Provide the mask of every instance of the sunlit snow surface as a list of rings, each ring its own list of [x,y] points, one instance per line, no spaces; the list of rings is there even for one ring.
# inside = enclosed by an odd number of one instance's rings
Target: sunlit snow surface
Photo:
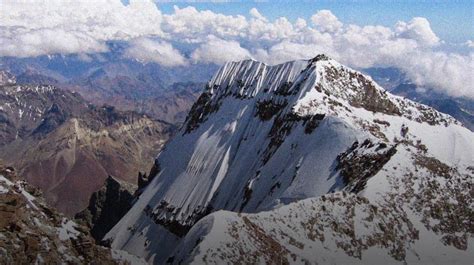
[[[209,104],[213,110],[200,114],[198,125],[188,130],[189,119],[178,134],[156,158],[161,170],[130,211],[105,238],[113,239],[112,247],[125,250],[142,257],[153,263],[191,261],[216,263],[241,260],[243,253],[256,252],[255,259],[245,260],[250,263],[278,262],[270,253],[276,251],[261,246],[273,247],[282,252],[276,256],[291,263],[314,263],[413,262],[430,263],[463,262],[473,257],[472,232],[464,233],[462,225],[455,234],[462,237],[466,233],[467,249],[461,250],[443,242],[447,232],[433,232],[433,226],[420,212],[429,204],[415,198],[413,194],[426,192],[426,181],[440,183],[456,191],[444,178],[423,167],[434,160],[453,169],[452,178],[472,185],[472,173],[468,167],[473,166],[474,135],[452,118],[429,108],[386,92],[370,79],[330,59],[323,58],[315,61],[298,61],[272,66],[250,60],[225,64],[208,84]],[[347,150],[356,142],[361,143],[368,139],[375,144],[386,143],[388,147],[395,146],[397,151],[357,194],[365,199],[358,205],[359,197],[353,194],[342,197],[340,190],[348,189],[337,167],[337,156]],[[395,201],[400,209],[394,215],[375,213],[373,219],[391,223],[402,215],[408,217],[391,231],[397,236],[393,241],[370,237],[384,232],[376,221],[361,221],[373,205],[381,209],[390,209]],[[279,106],[268,120],[259,117],[258,105],[267,101],[274,106]],[[308,224],[325,227],[321,232],[324,238],[308,236],[304,228]],[[183,227],[194,226],[184,238],[170,227],[171,223]],[[376,99],[389,107],[375,112],[367,105]],[[341,205],[335,207],[333,202],[321,201],[320,196],[331,192]],[[308,130],[308,118],[325,114],[312,130]],[[373,87],[369,103],[359,98],[367,87]],[[339,222],[352,224],[345,230],[333,225]],[[211,211],[217,211],[195,224],[201,217]],[[259,213],[241,216],[232,212]],[[324,205],[326,211],[324,217],[318,215]],[[463,192],[468,192],[473,185],[463,186]],[[418,230],[418,239],[414,234],[413,229]],[[366,151],[376,154],[375,148]]]

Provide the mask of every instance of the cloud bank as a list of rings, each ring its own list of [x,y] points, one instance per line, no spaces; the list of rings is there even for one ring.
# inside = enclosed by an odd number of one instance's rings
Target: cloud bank
[[[139,61],[146,62],[155,62],[166,67],[170,67],[177,66],[186,65],[186,60],[184,56],[169,43],[164,41],[155,41],[148,38],[140,38],[132,40],[129,44],[132,46],[125,50],[124,56],[128,58],[135,59]]]
[[[216,38],[211,37],[208,41],[203,43],[192,53],[191,58],[196,62],[223,64],[229,61],[236,61],[246,59],[248,59],[252,57],[249,51],[245,49],[240,46],[239,42],[233,41],[228,41]]]
[[[105,41],[112,40],[127,40],[145,35],[163,36],[160,26],[162,20],[162,14],[153,2],[132,0],[129,5],[123,5],[119,0],[77,1],[67,0],[63,1],[59,0],[30,1],[25,0],[1,0],[0,25],[0,56],[8,56],[27,57],[55,53],[83,53],[101,52],[105,50]]]
[[[226,61],[252,58],[271,64],[275,64],[290,60],[310,58],[319,53],[325,53],[347,65],[357,68],[393,66],[402,69],[417,85],[425,85],[454,96],[463,96],[474,98],[474,58],[472,41],[463,44],[469,51],[463,54],[443,51],[444,42],[434,33],[427,18],[416,17],[408,21],[400,21],[391,27],[376,25],[361,26],[343,23],[329,10],[318,10],[307,20],[299,18],[293,22],[284,17],[271,21],[253,7],[248,14],[229,16],[206,10],[200,11],[193,7],[175,8],[172,14],[162,14],[153,2],[133,0],[126,6],[118,0],[80,1],[63,1],[55,0],[39,2],[4,0],[1,7],[8,12],[0,12],[0,56],[29,57],[57,53],[59,54],[107,52],[106,41],[127,40],[130,46],[124,53],[125,57],[145,62],[155,62],[169,67],[194,63],[212,63],[221,64]],[[170,44],[170,42],[191,44],[194,50],[185,56]]]

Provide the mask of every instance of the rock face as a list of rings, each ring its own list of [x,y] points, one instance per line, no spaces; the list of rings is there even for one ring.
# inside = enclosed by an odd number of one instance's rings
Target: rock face
[[[94,241],[87,228],[68,219],[51,208],[44,202],[38,189],[30,186],[23,180],[15,174],[15,170],[0,165],[0,264],[127,264],[131,263],[146,264],[140,259],[127,254],[95,245]]]
[[[100,242],[104,236],[127,212],[131,208],[133,199],[134,199],[133,194],[136,187],[126,187],[132,185],[117,180],[110,176],[109,175],[101,189],[93,193],[89,201],[89,205],[86,209],[75,215],[77,221],[85,223],[89,228],[92,235],[97,242]]]
[[[472,224],[468,221],[472,215],[471,199],[474,134],[451,117],[428,107],[388,93],[369,78],[323,55],[308,61],[296,61],[273,66],[250,60],[230,63],[223,66],[208,84],[206,90],[194,105],[178,135],[168,142],[155,161],[156,173],[131,209],[106,236],[113,248],[125,250],[158,264],[165,263],[284,263],[337,264],[364,263],[368,264],[395,263],[465,262],[472,259],[473,247]]]
[[[117,111],[114,107],[108,106],[98,107],[90,104],[78,94],[47,85],[19,85],[11,83],[0,87],[0,148],[0,159],[13,166],[32,184],[42,189],[48,202],[65,214],[72,216],[86,207],[92,193],[100,188],[107,176],[112,175],[118,179],[136,184],[136,174],[149,168],[153,158],[172,132],[173,127],[168,123],[152,119],[144,115],[129,111]]]

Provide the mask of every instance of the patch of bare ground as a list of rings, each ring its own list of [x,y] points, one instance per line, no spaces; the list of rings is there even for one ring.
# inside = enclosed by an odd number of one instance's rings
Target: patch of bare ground
[[[445,179],[448,172],[446,167],[440,167],[436,164],[432,167],[432,161],[429,161],[428,167],[432,168],[427,170],[436,175],[431,178],[423,179],[420,184],[420,190],[415,193],[414,209],[421,213],[423,224],[430,230],[437,234],[442,236],[442,242],[446,245],[451,245],[456,248],[462,250],[467,250],[468,243],[468,239],[474,235],[474,210],[472,206],[474,205],[474,186],[472,176],[459,174],[451,169],[449,169],[449,178]],[[445,181],[440,181],[437,177],[442,177]]]
[[[432,174],[436,176],[441,176],[445,178],[449,178],[455,173],[455,169],[450,167],[444,163],[433,157],[429,157],[424,155],[416,155],[415,158],[415,165],[421,167],[425,168],[427,170]]]
[[[315,208],[314,215],[306,222],[302,224],[306,232],[309,239],[314,240],[325,241],[325,230],[329,230],[334,238],[337,247],[342,249],[350,256],[361,259],[363,254],[363,251],[371,247],[378,246],[387,249],[390,256],[397,260],[402,261],[405,259],[406,251],[412,243],[418,239],[418,232],[410,221],[402,208],[387,200],[380,204],[372,204],[365,198],[352,194],[342,193],[342,195],[329,195],[321,197],[323,204]],[[371,227],[372,232],[367,234],[356,233],[356,222],[358,226],[367,227]],[[331,209],[341,209],[340,214],[334,214]],[[362,211],[364,216],[356,217],[356,208],[360,214]]]

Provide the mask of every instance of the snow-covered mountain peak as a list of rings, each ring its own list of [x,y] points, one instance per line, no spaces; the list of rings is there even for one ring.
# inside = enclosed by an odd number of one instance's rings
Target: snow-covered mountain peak
[[[345,118],[354,116],[354,109],[362,109],[373,114],[381,113],[393,116],[400,116],[418,122],[425,122],[432,125],[439,124],[447,125],[458,122],[449,116],[438,112],[433,109],[406,99],[392,95],[377,84],[368,76],[343,65],[323,54],[321,54],[310,60],[299,60],[271,66],[252,60],[225,63],[208,84],[206,91],[201,95],[187,119],[187,132],[198,126],[199,123],[206,119],[207,115],[218,110],[224,99],[231,97],[244,101],[255,101],[258,115],[264,119],[269,119],[283,110],[288,113],[290,112],[300,117],[310,117],[316,115],[331,115]]]
[[[215,89],[220,87],[216,94],[229,93],[243,97],[254,97],[259,93],[268,93],[274,92],[283,85],[287,83],[293,82],[296,77],[306,66],[308,62],[306,61],[294,61],[272,66],[253,60],[246,60],[242,61],[225,63],[211,80],[208,85],[211,93],[214,93]]]
[[[221,91],[217,91],[218,94],[231,92],[242,97],[254,97],[258,94],[287,93],[300,74],[307,71],[314,71],[314,68],[319,64],[340,65],[335,61],[323,54],[321,54],[309,60],[304,60],[290,61],[285,63],[274,65],[269,65],[252,59],[248,59],[241,61],[233,62],[229,62],[223,65],[210,81],[208,85],[208,89],[213,95],[216,88],[221,86]]]
[[[235,218],[218,210],[250,213],[273,212],[285,205],[292,209],[301,200],[319,197],[328,193],[348,191],[375,201],[385,200],[388,194],[400,197],[398,182],[409,183],[407,190],[433,177],[442,184],[446,176],[465,177],[474,163],[474,135],[449,116],[422,105],[386,92],[369,77],[342,65],[324,55],[320,55],[311,60],[294,61],[272,66],[250,60],[225,64],[209,82],[206,90],[193,106],[179,134],[168,143],[156,159],[154,168],[149,177],[150,182],[133,207],[105,238],[111,240],[112,247],[128,250],[160,265],[168,259],[177,263],[197,257],[196,252],[176,253],[177,249],[195,249],[197,242],[193,239],[209,236],[209,242],[223,242],[219,248],[226,249],[228,238],[214,238],[221,235],[219,228],[221,221],[212,223],[203,230],[194,231],[188,239],[187,232],[209,213],[233,222]],[[329,233],[341,234],[335,227]],[[332,227],[321,221],[317,225]],[[205,249],[210,245],[206,243],[200,246]],[[265,238],[273,242],[279,240]],[[459,231],[466,232],[463,226]],[[253,229],[253,224],[246,222]]]

